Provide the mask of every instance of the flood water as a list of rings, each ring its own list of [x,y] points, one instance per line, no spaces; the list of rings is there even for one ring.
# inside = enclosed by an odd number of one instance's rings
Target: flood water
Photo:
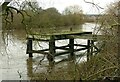
[[[27,42],[25,38],[26,38],[25,33],[21,31],[18,31],[14,33],[16,34],[10,34],[8,37],[7,44],[9,45],[4,45],[4,40],[3,42],[1,38],[0,45],[0,59],[1,57],[0,64],[0,80],[31,80],[29,79],[33,78],[35,79],[39,77],[35,75],[39,75],[42,79],[46,79],[44,77],[48,75],[47,73],[50,71],[48,71],[49,67],[48,62],[46,58],[42,61],[41,65],[39,65],[39,61],[43,58],[43,55],[41,54],[33,54],[33,59],[29,59],[28,56],[28,54],[26,54],[26,42]],[[61,63],[56,65],[54,69],[55,70],[60,71],[61,73],[61,70],[59,70],[63,67],[66,69],[70,68],[69,66],[73,65],[71,63],[65,62],[66,63]],[[87,23],[83,25],[82,28],[83,31],[93,31],[93,30],[96,25],[91,23]],[[61,41],[57,41],[56,44],[57,46],[64,45],[68,43],[68,40],[59,40]],[[86,40],[81,40],[77,39],[76,38],[75,43],[86,44]],[[48,48],[48,43],[46,43],[42,42],[41,44],[40,42],[40,46],[44,46],[41,48]],[[63,58],[67,57],[68,56],[58,56],[60,57],[56,57],[55,61],[59,61],[60,60]],[[77,32],[78,31],[81,30],[81,27],[77,28],[75,28]],[[59,77],[55,79],[64,79]],[[63,72],[69,75],[69,72],[67,73],[63,71],[62,72]],[[54,77],[50,76],[52,77],[47,77],[52,79]],[[37,45],[37,43],[34,43],[34,45]],[[70,77],[68,78],[67,79],[71,78],[71,76],[67,76]],[[36,48],[38,49],[38,47],[33,47]],[[86,58],[81,59],[83,60]],[[73,68],[75,66],[71,67]],[[65,30],[67,30],[66,28]],[[31,70],[32,69],[34,70]]]

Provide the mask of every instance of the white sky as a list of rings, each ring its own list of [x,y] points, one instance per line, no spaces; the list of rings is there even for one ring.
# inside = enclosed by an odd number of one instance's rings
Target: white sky
[[[107,4],[113,3],[114,2],[119,0],[85,0],[86,1],[93,2],[96,4],[97,4],[101,7],[105,9],[103,9],[98,10],[95,6],[94,6],[88,3],[83,2],[85,1],[84,0],[37,0],[38,1],[40,6],[45,9],[51,7],[55,7],[58,11],[62,13],[63,10],[68,6],[75,5],[79,5],[82,9],[85,15],[86,14],[98,14],[103,13],[104,10],[105,10]],[[0,2],[3,1],[5,0],[0,0]],[[23,0],[18,0],[21,1],[25,1]],[[36,1],[34,0],[29,0],[32,1]]]
[[[85,13],[90,14],[98,14],[103,12],[104,10],[105,9],[101,9],[99,10],[92,5],[88,3],[85,3],[84,0],[37,0],[41,6],[41,7],[45,9],[50,7],[54,7],[58,9],[56,10],[60,10],[58,11],[61,12],[68,6],[73,5],[77,5],[81,6],[84,13],[87,14]],[[87,0],[85,1],[94,2],[96,4],[97,4],[101,7],[105,8],[107,4],[109,4],[116,1],[117,0]]]

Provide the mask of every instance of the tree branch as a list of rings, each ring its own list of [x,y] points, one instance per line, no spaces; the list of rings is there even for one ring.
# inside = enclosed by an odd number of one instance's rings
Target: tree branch
[[[4,11],[5,9],[6,11],[7,5],[13,0],[5,0],[5,1],[0,7],[0,12]]]

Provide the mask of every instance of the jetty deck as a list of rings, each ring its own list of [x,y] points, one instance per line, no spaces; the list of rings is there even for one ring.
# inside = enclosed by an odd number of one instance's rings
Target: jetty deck
[[[91,33],[93,32],[73,32],[69,33],[58,33],[42,34],[36,34],[28,35],[27,38],[27,49],[26,53],[29,54],[29,57],[33,57],[33,53],[37,53],[47,55],[47,60],[48,58],[49,62],[54,61],[54,59],[55,57],[60,55],[69,54],[70,59],[74,58],[75,54],[74,53],[78,51],[87,50],[87,60],[91,59],[90,58],[93,54],[93,53],[98,51],[99,49],[95,46],[94,42],[96,42],[98,40],[106,40],[106,38],[109,39],[110,37],[111,36],[99,35],[95,35]],[[48,42],[49,44],[49,48],[47,49],[37,50],[33,50],[33,41],[37,41]],[[69,43],[67,45],[61,46],[59,47],[55,45],[55,41],[60,40],[66,40],[64,39],[69,39]],[[87,44],[86,45],[80,44],[75,44],[74,41],[76,39],[85,39],[87,40]],[[56,49],[60,49],[65,51],[63,52],[56,52]],[[74,50],[74,46],[78,46],[83,48],[75,49]]]

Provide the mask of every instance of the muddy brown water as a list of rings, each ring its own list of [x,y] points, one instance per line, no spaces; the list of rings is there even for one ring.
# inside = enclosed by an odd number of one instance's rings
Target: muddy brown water
[[[26,41],[25,36],[26,38],[24,31],[19,31],[21,30],[14,32],[13,36],[11,33],[8,37],[8,41],[7,39],[8,46],[4,45],[4,42],[1,38],[0,45],[0,76],[0,80],[22,80],[39,79],[46,79],[44,78],[53,79],[71,79],[74,77],[72,76],[73,74],[75,78],[75,73],[78,74],[74,69],[75,65],[70,62],[63,62],[56,65],[55,66],[53,69],[51,69],[46,58],[42,61],[41,65],[40,66],[39,62],[43,57],[43,55],[41,54],[34,54],[34,55],[33,59],[29,59],[28,56],[28,54],[26,54]],[[93,31],[93,29],[96,25],[95,24],[87,23],[82,26],[82,30],[89,31]],[[57,46],[64,45],[68,43],[68,40],[59,40],[61,41],[57,41],[56,44]],[[86,40],[82,40],[76,39],[75,42],[83,44],[86,44]],[[56,57],[55,61],[58,61],[64,58],[66,58],[68,57],[64,55],[62,56]],[[41,48],[48,48],[48,43],[45,43],[43,42],[39,44],[44,47]],[[74,28],[73,31],[79,32],[81,29],[81,27],[77,28]],[[37,46],[33,47],[36,49],[39,49],[38,46],[37,43],[34,43],[34,45],[37,45]],[[84,58],[80,59],[83,61],[86,59]],[[64,30],[67,30],[67,28],[64,28]],[[56,76],[57,74],[57,78]],[[78,76],[77,74],[76,76]]]

